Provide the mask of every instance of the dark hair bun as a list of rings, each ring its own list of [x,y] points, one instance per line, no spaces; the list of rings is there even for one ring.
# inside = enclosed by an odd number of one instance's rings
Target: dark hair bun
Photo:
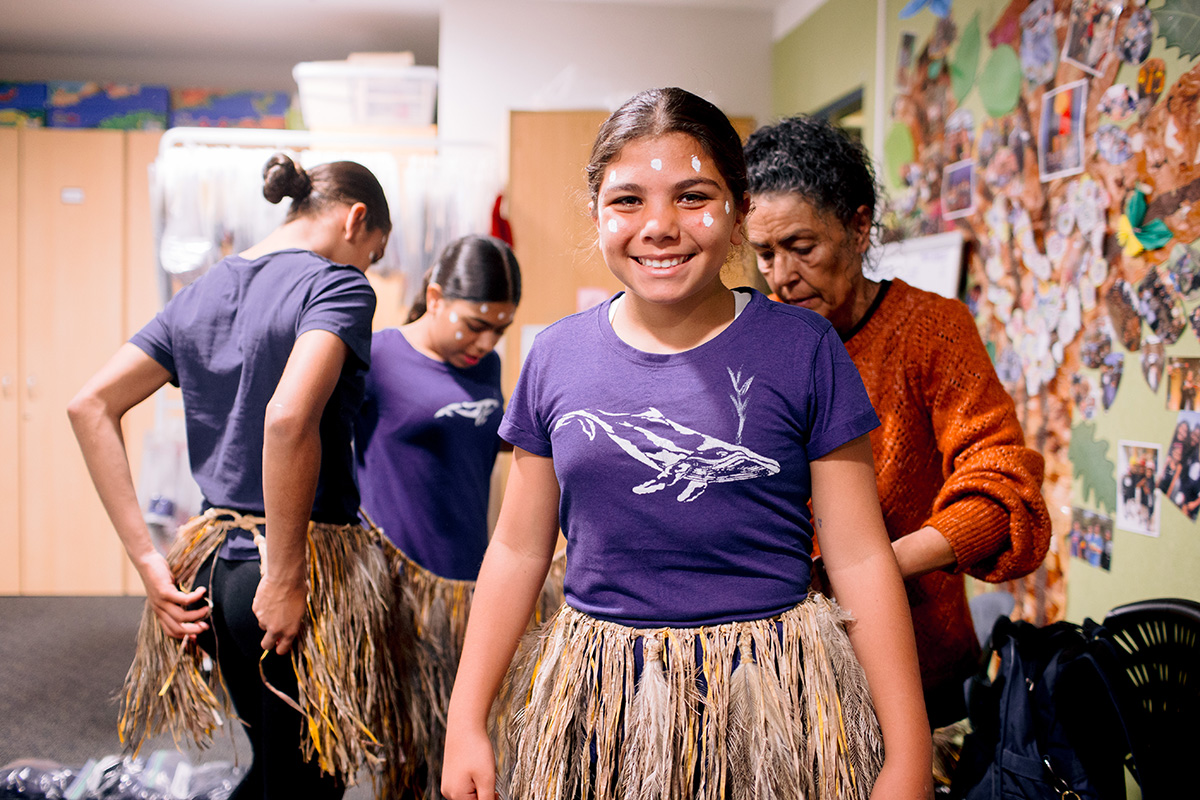
[[[286,197],[290,197],[298,201],[308,196],[312,189],[312,180],[306,171],[285,154],[276,152],[263,168],[263,195],[269,202],[276,204]]]

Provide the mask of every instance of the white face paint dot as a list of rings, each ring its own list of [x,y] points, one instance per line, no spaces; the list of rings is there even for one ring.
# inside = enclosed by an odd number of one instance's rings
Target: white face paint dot
[[[728,201],[725,201],[724,207],[727,214],[730,213],[730,205]]]
[[[615,169],[610,171],[609,178],[610,182],[615,182],[617,179],[617,173]]]
[[[655,159],[651,160],[650,164],[653,169],[657,171],[661,171],[662,167],[662,163],[661,159]]]
[[[617,232],[619,227],[618,222],[614,219],[609,218],[607,225],[609,231],[615,233]]]
[[[507,318],[508,314],[505,312],[499,312],[497,316],[499,320],[503,320]]]
[[[703,223],[706,227],[711,227],[714,221],[713,218],[709,212],[705,212],[702,219]]]
[[[488,305],[486,304],[481,304],[479,309],[481,314],[482,313],[486,314],[488,311]]]
[[[452,323],[457,323],[459,320],[459,316],[457,312],[451,311],[449,314],[449,321]]]
[[[463,339],[463,332],[458,330],[455,334],[455,340],[459,340]]]
[[[698,156],[693,155],[691,160],[691,164],[693,168],[696,172],[701,172],[701,162]]]

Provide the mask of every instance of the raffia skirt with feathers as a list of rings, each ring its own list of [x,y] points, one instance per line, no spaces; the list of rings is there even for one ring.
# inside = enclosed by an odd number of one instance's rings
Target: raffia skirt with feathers
[[[466,631],[475,582],[442,578],[426,570],[388,542],[386,549],[396,581],[397,633],[393,646],[394,659],[399,677],[399,704],[408,736],[407,764],[411,767],[423,762],[426,768],[423,795],[428,800],[441,800],[440,785],[447,711]],[[553,561],[531,622],[539,626],[562,606],[566,552],[560,552]]]
[[[266,684],[299,712],[302,718],[300,745],[307,760],[315,760],[323,771],[354,785],[359,768],[370,767],[376,777],[379,797],[394,797],[402,781],[401,721],[397,704],[397,677],[391,655],[394,585],[378,531],[357,526],[310,523],[308,533],[308,611],[290,655],[299,688],[294,700]],[[208,674],[201,666],[205,655],[195,643],[167,637],[148,602],[139,629],[135,658],[125,681],[119,727],[122,744],[135,752],[146,738],[169,729],[176,741],[191,737],[201,748],[211,744],[213,731],[233,715],[226,693],[217,691],[221,678],[217,663]],[[212,509],[182,525],[167,560],[180,589],[189,592],[204,561],[222,545],[231,529],[238,528],[260,534],[267,520],[221,509]]]
[[[867,800],[883,760],[882,739],[863,673],[844,629],[849,617],[833,602],[815,593],[793,609],[769,619],[693,628],[636,629],[595,619],[566,605],[521,651],[508,676],[500,701],[510,704],[500,756],[501,795],[520,800],[568,800],[589,799],[656,800],[768,798],[782,800]],[[637,676],[635,656],[641,649],[642,673]]]

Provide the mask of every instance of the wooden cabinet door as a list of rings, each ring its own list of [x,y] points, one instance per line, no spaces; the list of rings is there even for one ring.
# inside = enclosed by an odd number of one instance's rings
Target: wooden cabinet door
[[[94,490],[66,416],[65,407],[87,378],[111,357],[123,340],[123,293],[125,180],[124,135],[121,131],[20,129],[19,200],[19,344],[21,353],[19,442],[18,449],[22,500],[20,506],[20,589],[23,594],[121,594],[124,553]]]
[[[0,374],[0,594],[16,594],[20,592],[19,569],[20,558],[19,515],[19,468],[17,456],[18,427],[19,363],[17,323],[18,297],[17,251],[18,245],[18,131],[14,129],[0,129]]]

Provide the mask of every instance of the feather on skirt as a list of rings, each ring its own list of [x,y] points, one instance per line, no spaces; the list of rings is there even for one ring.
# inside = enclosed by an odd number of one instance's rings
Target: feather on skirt
[[[776,800],[867,800],[883,759],[881,735],[865,679],[844,628],[849,617],[833,602],[815,593],[793,609],[769,619],[693,628],[636,629],[593,618],[567,605],[522,648],[501,694],[504,744],[500,755],[501,795],[522,800],[575,800],[579,798],[649,800],[772,798]]]
[[[307,537],[309,604],[300,633],[290,653],[298,684],[298,697],[282,697],[302,715],[301,748],[306,758],[353,786],[360,767],[372,768],[379,797],[395,797],[402,778],[401,720],[397,704],[397,678],[389,646],[392,639],[394,586],[378,532],[355,525],[310,524]],[[119,728],[122,745],[136,751],[147,737],[169,729],[177,742],[188,736],[201,748],[211,744],[213,731],[232,713],[226,693],[217,691],[222,678],[215,662],[209,674],[201,667],[205,655],[194,642],[168,638],[148,603],[140,623],[135,658],[125,679]],[[189,592],[204,561],[222,545],[231,529],[239,528],[257,533],[267,520],[221,509],[212,509],[182,525],[167,560],[178,586]]]
[[[410,768],[422,762],[426,766],[423,796],[428,800],[441,800],[440,786],[447,711],[466,631],[475,582],[442,578],[423,568],[389,542],[386,548],[395,580],[397,633],[393,646],[393,655],[399,677],[399,702],[408,738],[407,762]],[[533,624],[539,625],[555,613],[562,604],[566,553],[561,551],[552,563],[534,614]],[[411,788],[415,794],[423,794],[420,786],[414,783]],[[405,777],[412,778],[411,769]]]

